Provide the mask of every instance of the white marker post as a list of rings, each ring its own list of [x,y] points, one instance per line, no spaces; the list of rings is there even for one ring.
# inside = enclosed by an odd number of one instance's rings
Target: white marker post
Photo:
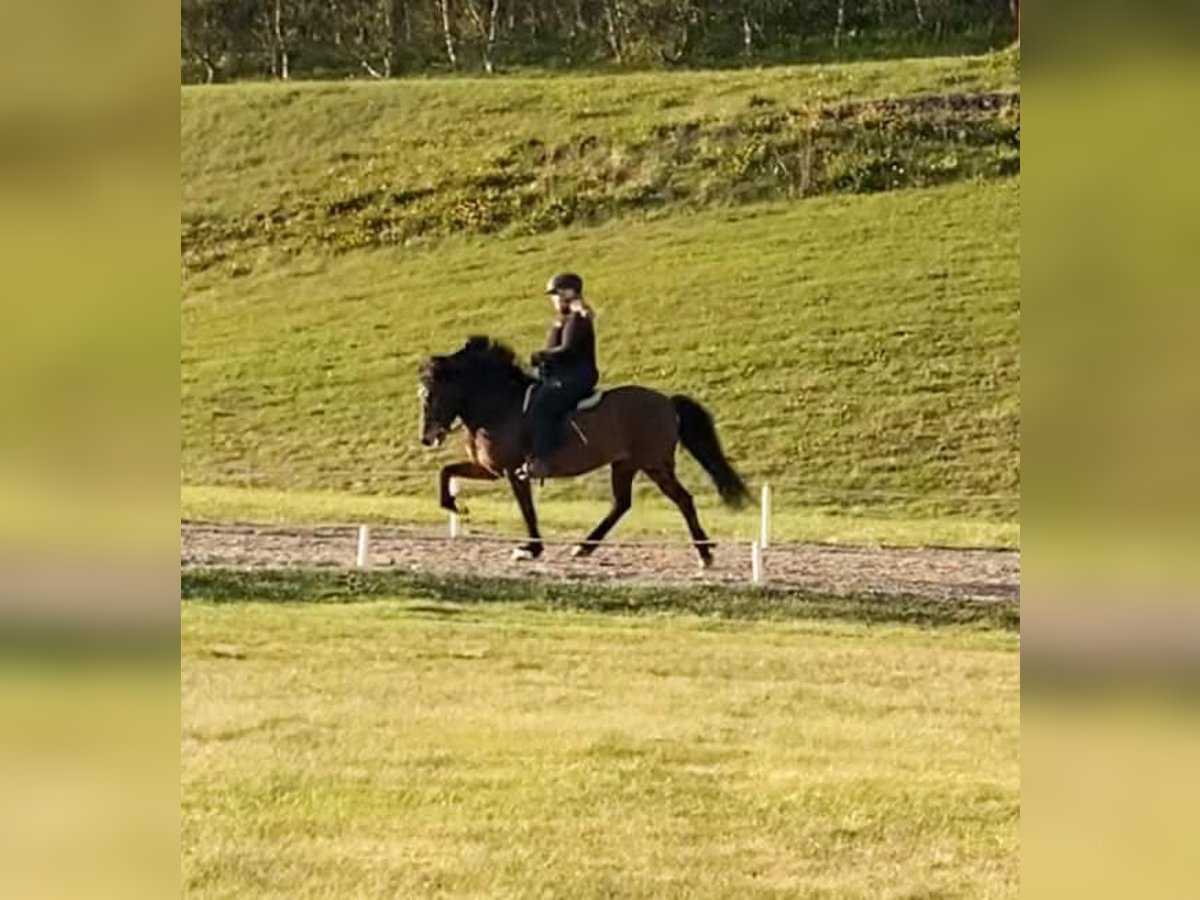
[[[356,566],[363,569],[369,565],[369,551],[370,533],[368,525],[360,525],[358,529],[358,534],[356,558]]]
[[[751,546],[752,582],[755,585],[762,585],[764,580],[762,548],[758,541],[754,541]]]
[[[461,531],[460,518],[457,512],[450,512],[449,517],[449,537],[453,539],[459,537]],[[452,498],[457,498],[459,490],[458,479],[451,477],[449,483],[449,491]]]
[[[763,484],[761,490],[761,513],[760,534],[759,543],[763,549],[768,548],[770,544],[771,520],[771,505],[772,501],[770,484]]]

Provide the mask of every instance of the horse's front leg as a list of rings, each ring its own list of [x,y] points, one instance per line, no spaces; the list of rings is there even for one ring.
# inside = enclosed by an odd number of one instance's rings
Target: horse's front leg
[[[440,470],[439,479],[439,502],[441,507],[450,512],[457,513],[464,512],[458,508],[457,501],[450,489],[451,479],[456,478],[493,481],[497,479],[497,474],[474,462],[465,461],[446,465]]]
[[[517,476],[515,472],[508,472],[508,479],[526,525],[529,541],[513,551],[513,560],[531,560],[540,557],[543,551],[543,547],[538,528],[537,517],[532,495],[532,489],[529,481]]]

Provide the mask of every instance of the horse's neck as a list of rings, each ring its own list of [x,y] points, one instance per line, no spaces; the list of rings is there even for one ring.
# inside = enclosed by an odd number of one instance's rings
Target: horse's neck
[[[527,388],[512,381],[493,390],[470,397],[462,414],[464,426],[472,432],[482,428],[495,428],[511,418],[521,414]]]

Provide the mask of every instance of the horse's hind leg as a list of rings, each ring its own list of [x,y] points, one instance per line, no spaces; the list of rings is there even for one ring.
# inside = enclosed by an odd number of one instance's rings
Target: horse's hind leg
[[[692,538],[702,566],[708,568],[712,563],[712,549],[707,535],[700,524],[692,496],[680,482],[676,476],[673,461],[666,464],[645,470],[647,474],[665,495],[674,502],[683,515]]]
[[[512,555],[514,560],[530,560],[539,558],[543,551],[543,544],[539,534],[536,511],[533,501],[532,489],[528,481],[518,477],[513,473],[509,473],[509,482],[525,522],[530,540],[514,550]]]
[[[588,535],[585,540],[573,548],[572,555],[576,557],[586,557],[591,555],[601,541],[631,507],[632,503],[632,485],[638,468],[627,460],[622,460],[613,463],[611,467],[611,482],[613,498],[613,505],[610,511]]]

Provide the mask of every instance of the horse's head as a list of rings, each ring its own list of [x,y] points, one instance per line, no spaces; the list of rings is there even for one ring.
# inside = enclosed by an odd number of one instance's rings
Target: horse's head
[[[439,447],[445,440],[453,423],[461,414],[465,396],[460,369],[453,356],[433,356],[422,365],[419,380],[418,395],[421,407],[420,424],[421,443],[427,447]]]
[[[482,336],[474,336],[458,351],[450,355],[430,357],[422,366],[418,391],[421,404],[421,443],[428,447],[437,447],[443,443],[454,421],[459,418],[467,419],[469,400],[473,416],[497,407],[497,397],[501,407],[510,402],[519,413],[519,400],[530,380],[520,367],[512,350],[504,345]]]

